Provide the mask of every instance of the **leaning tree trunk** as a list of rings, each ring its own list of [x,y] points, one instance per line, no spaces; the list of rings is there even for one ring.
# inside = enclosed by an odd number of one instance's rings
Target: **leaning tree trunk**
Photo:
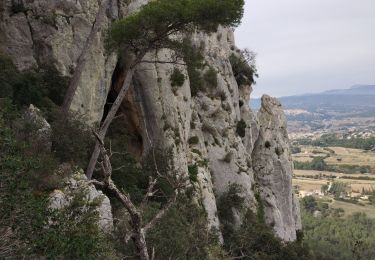
[[[149,256],[145,237],[145,233],[143,227],[142,228],[143,223],[141,211],[139,211],[128,196],[119,190],[111,178],[112,174],[112,166],[110,161],[110,157],[105,149],[103,140],[99,135],[95,133],[103,159],[102,168],[105,178],[104,182],[99,182],[94,179],[94,184],[98,184],[105,188],[113,194],[121,202],[128,212],[130,217],[130,221],[133,233],[131,236],[137,249],[139,260],[149,260]],[[148,194],[144,195],[148,197]],[[151,190],[153,186],[152,184],[151,188]]]
[[[115,194],[115,195],[126,208],[130,215],[131,220],[131,224],[133,231],[133,240],[138,252],[140,260],[149,260],[149,256],[146,242],[144,229],[142,227],[142,218],[141,214],[127,196],[124,196],[116,186],[111,183],[110,184],[107,188]]]
[[[135,66],[132,66],[128,71],[121,89],[117,97],[105,119],[99,130],[98,134],[102,141],[104,139],[111,123],[115,117],[130,87],[131,83],[135,70]],[[91,179],[100,153],[100,144],[97,139],[96,144],[89,163],[86,172],[87,179]]]
[[[70,108],[76,91],[80,80],[82,75],[82,73],[86,63],[86,57],[95,38],[102,26],[103,21],[109,4],[109,0],[103,0],[99,8],[94,24],[88,37],[85,43],[81,54],[78,59],[76,68],[73,75],[63,101],[62,110],[64,114],[68,113]]]

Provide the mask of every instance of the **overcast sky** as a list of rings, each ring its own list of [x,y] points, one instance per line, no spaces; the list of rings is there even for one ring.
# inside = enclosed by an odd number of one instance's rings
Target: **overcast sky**
[[[282,96],[316,92],[330,89],[347,88],[356,84],[375,84],[375,0],[246,0],[245,13],[242,24],[235,32],[237,45],[241,48],[249,48],[257,53],[257,68],[260,76],[254,88],[253,97],[258,97],[264,93],[276,96]]]

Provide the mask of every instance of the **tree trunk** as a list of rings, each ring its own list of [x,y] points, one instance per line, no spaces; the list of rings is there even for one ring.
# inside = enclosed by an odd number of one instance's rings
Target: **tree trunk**
[[[65,95],[64,100],[62,107],[62,110],[64,114],[68,113],[76,91],[78,87],[78,84],[81,78],[82,73],[86,63],[86,57],[95,38],[99,30],[101,29],[104,18],[109,4],[109,0],[102,0],[101,4],[98,11],[94,24],[88,37],[85,43],[81,54],[78,59],[76,68],[75,70],[67,91]]]
[[[140,260],[149,260],[149,256],[145,237],[145,233],[142,227],[143,224],[141,212],[139,211],[128,196],[119,190],[111,178],[112,174],[112,167],[109,156],[104,146],[104,143],[99,135],[96,135],[99,144],[99,148],[102,154],[103,158],[102,168],[105,177],[104,186],[106,186],[108,190],[112,192],[123,205],[130,215],[132,231],[133,231],[133,240],[137,249],[138,254]]]
[[[142,227],[142,218],[141,214],[137,209],[129,198],[123,194],[121,192],[113,183],[110,183],[108,187],[110,191],[111,190],[124,206],[130,214],[131,220],[131,225],[134,233],[133,240],[137,249],[137,251],[139,254],[139,259],[142,260],[149,260],[149,256],[145,237],[145,233]]]
[[[122,102],[126,95],[130,87],[133,75],[134,75],[135,70],[135,66],[132,66],[128,71],[125,78],[123,85],[117,97],[105,119],[99,130],[99,136],[103,142],[109,127],[111,123],[115,117],[122,103]],[[100,153],[100,148],[99,141],[96,141],[96,144],[92,155],[86,171],[86,175],[88,179],[91,179]]]

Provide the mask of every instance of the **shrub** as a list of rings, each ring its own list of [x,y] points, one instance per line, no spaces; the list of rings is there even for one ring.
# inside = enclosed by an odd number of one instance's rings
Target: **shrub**
[[[23,2],[23,0],[12,0],[12,4],[11,9],[13,14],[17,14],[18,13],[27,11]]]
[[[183,58],[185,62],[187,67],[187,71],[190,83],[191,95],[196,96],[198,92],[202,90],[203,86],[203,79],[201,73],[202,68],[203,70],[203,63],[204,59],[199,48],[195,47],[189,39],[184,39],[179,50],[180,54]]]
[[[198,136],[193,136],[189,138],[188,143],[191,145],[198,144],[199,143],[199,139]]]
[[[237,82],[238,86],[246,85],[250,85],[255,83],[255,77],[257,77],[255,62],[255,54],[247,50],[245,50],[241,52],[241,56],[239,57],[235,54],[230,54],[232,55],[228,58],[231,64],[234,76]]]
[[[192,149],[192,152],[198,154],[200,156],[202,156],[202,153],[197,149]]]
[[[198,173],[198,165],[196,164],[192,164],[194,165],[189,165],[188,168],[189,177],[192,182],[196,182],[199,180],[197,179]]]
[[[233,209],[236,209],[238,211],[242,211],[245,199],[240,195],[243,190],[242,185],[231,183],[228,188],[219,198],[217,204],[218,215],[221,223],[221,230],[224,238],[230,239],[231,235],[235,232],[234,222],[234,214]]]
[[[84,121],[82,117],[76,114],[70,114],[70,116],[66,117],[58,112],[54,114],[54,119],[51,125],[53,133],[52,138],[52,146],[55,153],[61,162],[69,162],[73,165],[77,165],[82,168],[86,167],[91,155],[94,145],[94,139],[92,134],[87,125],[83,124]]]
[[[185,80],[185,76],[184,75],[179,69],[175,68],[174,69],[170,77],[171,86],[174,87],[179,87],[183,85]]]
[[[306,211],[311,212],[311,213],[315,211],[317,206],[317,202],[315,198],[312,196],[305,196],[301,201],[302,206]]]
[[[247,127],[246,123],[242,118],[241,120],[237,122],[236,131],[239,136],[243,138],[244,136],[245,138],[246,132],[246,127]]]
[[[209,88],[210,89],[216,89],[218,85],[218,82],[217,73],[214,68],[210,67],[209,70],[206,71],[203,77],[206,84]]]
[[[218,245],[216,234],[212,231],[208,230],[207,225],[207,217],[204,209],[203,209],[191,199],[188,195],[179,195],[176,203],[164,216],[148,234],[146,239],[149,247],[149,252],[155,251],[155,260],[174,259],[209,259],[208,255],[214,247]]]
[[[26,106],[33,104],[45,112],[50,112],[54,109],[56,105],[62,105],[64,95],[68,85],[68,78],[61,76],[55,68],[51,67],[47,67],[41,68],[36,71],[31,70],[24,72],[18,72],[10,59],[0,54],[0,98],[4,98],[6,97],[12,99],[15,105],[21,106]]]

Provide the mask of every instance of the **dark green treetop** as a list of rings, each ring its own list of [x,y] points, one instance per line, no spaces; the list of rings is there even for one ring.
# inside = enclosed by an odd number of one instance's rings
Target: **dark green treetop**
[[[172,44],[169,36],[177,33],[181,33],[193,32],[195,29],[207,32],[213,32],[217,30],[218,25],[229,26],[235,27],[239,25],[243,14],[244,0],[159,0],[153,1],[146,5],[138,12],[115,22],[109,30],[107,41],[109,49],[126,50],[138,54],[149,50],[168,47]]]

